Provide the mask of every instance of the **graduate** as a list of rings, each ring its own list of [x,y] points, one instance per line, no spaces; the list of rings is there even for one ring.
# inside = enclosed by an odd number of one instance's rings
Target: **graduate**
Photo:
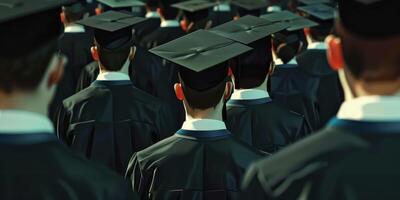
[[[215,3],[204,0],[189,0],[191,1],[186,1],[175,4],[171,6],[177,8],[183,12],[183,18],[181,21],[181,25],[182,29],[189,33],[200,29],[204,29],[206,30],[212,27],[212,20],[209,18],[210,8],[214,7],[217,4]]]
[[[235,17],[236,19],[242,16],[250,15],[258,17],[262,14],[264,14],[269,4],[269,1],[265,0],[232,0],[231,4],[233,5],[236,14]]]
[[[67,0],[50,1],[40,0],[28,0],[8,1],[0,0],[0,119],[0,154],[1,158],[0,171],[0,199],[4,200],[27,199],[33,200],[54,199],[95,199],[99,200],[108,199],[126,200],[135,199],[126,181],[104,167],[100,167],[68,149],[57,140],[51,121],[46,117],[48,105],[61,78],[66,58],[57,54],[57,39],[60,35],[61,25],[58,17],[63,4],[73,3]]]
[[[242,140],[256,148],[266,152],[273,153],[303,137],[310,132],[310,128],[304,117],[299,114],[295,113],[280,105],[271,99],[267,90],[267,81],[272,70],[271,34],[278,32],[287,28],[287,23],[277,23],[249,15],[236,20],[216,27],[210,30],[223,36],[248,45],[254,48],[251,52],[243,55],[238,58],[236,63],[232,65],[235,86],[235,90],[231,98],[227,103],[227,118],[226,122],[229,130],[238,138]]]
[[[396,167],[399,165],[397,157],[398,153],[400,126],[400,79],[399,62],[400,28],[391,24],[381,22],[399,17],[398,9],[400,5],[398,1],[380,0],[374,2],[355,0],[341,0],[339,4],[339,16],[336,20],[335,28],[338,36],[329,36],[327,40],[328,46],[328,58],[332,67],[339,70],[341,84],[345,89],[346,100],[342,105],[336,117],[321,131],[252,166],[247,173],[243,186],[243,199],[310,199],[397,199],[400,195],[397,185],[399,173]]]
[[[231,0],[210,0],[213,2],[217,3],[217,5],[213,7],[211,14],[210,12],[210,17],[212,20],[214,26],[217,26],[230,21],[234,19],[235,14],[234,11],[231,6],[230,1]]]
[[[154,31],[143,38],[140,45],[148,49],[158,46],[173,40],[182,36],[185,34],[180,25],[178,18],[178,10],[170,5],[180,2],[180,0],[158,0],[159,5],[158,12],[161,18],[161,22],[160,26]]]
[[[131,27],[143,19],[119,12],[109,11],[102,14],[79,21],[83,25],[94,28],[95,42],[92,52],[99,64],[100,72],[96,80],[87,88],[65,100],[59,115],[57,127],[58,135],[62,141],[73,149],[80,152],[88,158],[98,161],[121,174],[125,172],[130,156],[135,152],[143,149],[158,141],[166,133],[170,134],[168,129],[163,125],[168,119],[163,108],[163,104],[154,97],[134,87],[129,76],[130,57],[133,53]]]
[[[62,12],[59,14],[64,25],[64,32],[59,39],[58,43],[60,52],[67,56],[68,60],[67,66],[64,70],[64,75],[62,80],[58,86],[57,90],[50,107],[49,116],[55,121],[57,110],[62,104],[62,101],[66,98],[74,94],[76,90],[78,79],[83,68],[88,64],[93,61],[89,51],[93,43],[91,31],[86,29],[81,25],[80,25],[75,22],[81,20],[86,12],[85,9],[81,3],[76,3],[71,5],[62,7]]]
[[[250,163],[262,157],[263,154],[234,138],[227,129],[223,121],[223,109],[224,103],[230,95],[232,84],[228,75],[228,60],[250,50],[251,48],[204,30],[200,30],[151,50],[154,53],[179,65],[179,77],[180,83],[175,84],[176,97],[181,100],[185,106],[186,112],[186,120],[180,130],[170,137],[134,155],[130,162],[126,177],[132,181],[134,190],[140,192],[140,199],[233,199],[237,196],[244,171]]]
[[[142,38],[156,30],[160,27],[161,21],[160,16],[157,11],[158,7],[158,0],[145,0],[145,6],[146,12],[145,17],[147,20],[135,27],[134,31],[135,43],[136,45],[140,45],[142,40]]]
[[[261,16],[262,18],[276,22],[283,22],[288,23],[289,27],[272,35],[272,43],[275,68],[270,80],[270,89],[273,99],[281,103],[290,109],[305,116],[306,119],[312,129],[315,130],[319,129],[320,123],[318,108],[318,90],[320,81],[319,77],[313,76],[300,68],[297,63],[296,58],[306,44],[303,41],[302,36],[303,29],[309,27],[317,26],[317,23],[288,11],[283,11]]]
[[[296,57],[297,64],[303,70],[314,76],[319,77],[320,81],[318,88],[317,100],[318,102],[318,111],[320,119],[320,124],[319,128],[323,127],[337,112],[344,98],[343,95],[343,90],[340,84],[337,73],[330,69],[326,56],[326,46],[323,42],[328,34],[330,34],[332,30],[334,14],[334,8],[323,4],[314,4],[306,6],[298,7],[298,10],[302,11],[306,16],[308,18],[320,24],[309,28],[305,28],[305,31],[308,42],[307,50]]]

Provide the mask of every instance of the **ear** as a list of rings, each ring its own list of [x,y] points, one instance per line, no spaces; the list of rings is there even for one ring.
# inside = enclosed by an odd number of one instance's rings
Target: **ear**
[[[95,14],[97,15],[101,15],[103,11],[102,12],[102,8],[98,7],[96,8],[95,9]]]
[[[182,85],[180,83],[176,83],[174,86],[174,90],[177,98],[178,100],[183,101],[185,98],[183,91]]]
[[[164,16],[162,14],[162,10],[159,8],[157,8],[157,12],[160,16]]]
[[[326,42],[328,47],[327,51],[327,55],[328,61],[332,69],[336,71],[344,67],[345,65],[342,49],[341,39],[332,35],[330,35],[326,38],[325,42]]]
[[[226,84],[224,95],[224,100],[229,100],[230,96],[231,98],[232,90],[233,86],[231,81],[228,81]]]
[[[64,12],[61,12],[60,15],[60,19],[63,24],[64,22],[65,24],[66,20]]]
[[[91,53],[93,60],[98,61],[99,61],[99,56],[98,51],[96,46],[92,46],[91,49]]]
[[[304,33],[306,36],[310,35],[311,31],[310,28],[304,28]]]
[[[62,59],[60,59],[55,67],[49,74],[49,78],[47,83],[47,87],[50,88],[53,86],[58,84],[61,80],[64,73],[64,60]]]
[[[187,32],[188,28],[187,21],[183,19],[183,20],[180,21],[180,25],[183,31],[186,32]]]

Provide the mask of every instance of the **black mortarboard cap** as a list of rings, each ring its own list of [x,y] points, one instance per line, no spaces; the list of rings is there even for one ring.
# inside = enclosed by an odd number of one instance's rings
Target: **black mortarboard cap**
[[[400,27],[397,22],[400,18],[400,1],[396,0],[339,0],[339,15],[342,23],[346,30],[363,37],[378,38],[388,37],[395,36],[400,34]],[[392,19],[393,23],[389,23]]]
[[[273,22],[282,22],[286,23],[289,27],[285,30],[290,31],[294,31],[309,27],[313,27],[318,25],[319,24],[315,22],[303,17],[289,11],[280,11],[282,12],[277,12],[270,14],[262,15],[261,18],[263,18]]]
[[[122,48],[132,44],[132,26],[136,24],[140,23],[146,20],[145,18],[135,17],[129,14],[115,11],[108,11],[100,15],[94,16],[78,21],[77,23],[93,28],[94,28],[94,35],[97,43],[102,47],[110,50],[114,50]]]
[[[324,4],[313,4],[311,5],[298,7],[298,11],[299,10],[308,14],[312,16],[317,19],[325,21],[326,20],[330,20],[334,19],[334,14],[335,10],[334,8]]]
[[[286,29],[289,26],[285,23],[279,22],[275,22],[264,19],[257,17],[248,15],[240,18],[237,20],[232,21],[213,28],[209,31],[211,31],[224,37],[240,42],[244,44],[249,44],[266,37],[272,34]]]
[[[300,3],[307,5],[317,4],[326,3],[331,3],[331,1],[329,0],[299,0]]]
[[[268,5],[269,7],[269,2],[266,0],[234,0],[230,3],[233,5],[246,10],[258,10],[266,8]]]
[[[204,30],[199,30],[197,31],[150,50],[150,52],[159,56],[180,66],[180,74],[186,85],[195,90],[200,91],[206,90],[217,85],[227,77],[227,66],[219,67],[231,59],[251,50],[252,48]]]
[[[142,1],[136,0],[97,0],[98,2],[115,9],[124,8],[130,7],[141,6],[145,5]]]
[[[78,2],[76,3],[74,3],[70,5],[63,6],[63,10],[67,12],[74,13],[84,13],[85,11],[85,7],[81,4],[83,3]]]
[[[62,29],[60,20],[59,19],[59,15],[61,6],[75,2],[72,0],[55,0],[51,1],[47,0],[0,0],[0,56],[13,57],[23,56],[32,52],[42,46],[46,45],[51,41],[55,41],[59,36]],[[16,48],[19,46],[24,48]]]
[[[203,10],[206,10],[217,5],[215,2],[212,2],[204,0],[189,0],[191,1],[186,1],[178,3],[171,5],[172,7],[177,8],[186,12],[195,12]]]

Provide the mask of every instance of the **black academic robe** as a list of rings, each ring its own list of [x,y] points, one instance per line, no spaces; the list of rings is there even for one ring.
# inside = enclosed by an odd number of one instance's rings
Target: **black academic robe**
[[[147,20],[143,22],[136,26],[135,25],[134,34],[135,39],[134,40],[136,44],[140,46],[142,43],[142,39],[151,33],[159,28],[161,23],[161,19],[159,18],[147,18]],[[146,46],[142,47],[145,48],[146,48]]]
[[[129,68],[129,75],[134,86],[152,95],[157,97],[159,92],[157,87],[159,78],[160,78],[162,68],[161,59],[147,52],[149,51],[140,48],[136,48],[135,56],[131,62]],[[78,81],[77,91],[80,91],[88,87],[94,81],[95,81],[99,73],[99,67],[97,62],[93,62],[84,67]]]
[[[294,64],[286,64],[284,65],[277,65],[275,69],[273,74],[270,79],[271,95],[273,99],[277,102],[282,104],[289,109],[294,111],[300,114],[304,115],[307,121],[310,125],[313,130],[319,129],[321,123],[318,102],[318,92],[320,81],[320,77],[312,76]]]
[[[263,157],[264,155],[231,136],[227,130],[207,131],[197,131],[179,130],[176,134],[146,149],[135,154],[131,159],[126,176],[132,180],[134,190],[140,192],[140,199],[187,200],[191,200],[216,199],[220,200],[227,199],[234,199],[238,194],[243,174],[247,167],[254,161]]]
[[[210,19],[212,20],[213,24],[213,26],[217,26],[233,20],[235,15],[233,11],[216,11],[212,10],[214,11],[210,11]]]
[[[62,101],[66,98],[74,94],[77,86],[77,82],[82,69],[93,60],[90,54],[90,49],[92,45],[93,41],[93,37],[91,32],[87,31],[83,33],[65,33],[59,38],[58,43],[58,47],[61,53],[69,59],[66,66],[65,65],[63,77],[58,86],[53,99],[50,106],[49,111],[49,116],[52,120],[56,115],[57,109],[62,105]]]
[[[354,153],[366,151],[369,153],[363,155],[370,158],[366,165],[358,165],[363,169],[357,169],[356,173],[363,172],[365,176],[355,176],[360,179],[352,181],[358,181],[358,189],[345,191],[350,199],[368,199],[365,194],[372,194],[370,198],[375,199],[377,193],[373,194],[378,188],[382,190],[380,194],[384,194],[385,190],[379,185],[383,184],[387,185],[387,182],[379,178],[377,171],[371,172],[362,171],[365,169],[370,169],[379,165],[381,159],[386,161],[391,158],[395,158],[392,162],[397,163],[398,154],[394,157],[393,154],[386,157],[382,154],[383,158],[375,157],[382,151],[381,147],[389,147],[397,152],[400,144],[400,122],[366,122],[335,119],[323,130],[281,151],[267,159],[261,161],[250,167],[243,184],[243,191],[241,199],[282,199],[322,199],[320,195],[325,195],[336,183],[345,187],[347,182],[327,183],[333,172],[331,170],[341,166],[341,163],[346,162],[351,158],[355,159]],[[338,192],[336,193],[329,193],[332,199],[348,199],[343,197],[343,193]],[[397,168],[396,171],[386,173],[398,175]],[[375,185],[375,189],[369,190],[371,185]],[[349,189],[351,189],[353,182],[349,182]],[[336,178],[344,177],[347,174],[343,174]],[[377,182],[372,182],[376,180],[382,180]]]
[[[264,152],[273,153],[294,142],[305,136],[310,132],[310,128],[303,116],[293,112],[272,101],[270,98],[262,98],[264,99],[246,100],[231,100],[227,102],[227,118],[226,122],[228,129],[232,132],[234,136],[252,146]]]
[[[61,140],[73,149],[80,152],[90,159],[98,161],[121,174],[125,173],[128,162],[132,154],[149,146],[158,141],[165,133],[171,131],[167,128],[169,117],[167,117],[162,103],[153,97],[132,86],[131,81],[95,81],[91,86],[67,99],[64,102],[64,106],[59,115],[57,127],[58,135]]]
[[[340,82],[339,78],[338,73],[332,70],[330,66],[326,57],[326,50],[310,49],[299,55],[296,58],[299,68],[300,68],[309,74],[320,79],[318,86],[317,94],[318,106],[318,110],[320,117],[320,128],[327,124],[331,118],[336,115],[344,99],[343,89]]]
[[[140,46],[148,49],[152,49],[153,48],[171,41],[181,37],[185,35],[185,33],[182,29],[181,27],[158,27],[160,28],[156,29],[152,32],[146,36],[142,38],[140,42]]]
[[[0,199],[5,200],[27,199],[32,200],[41,200],[45,199],[52,200],[87,200],[85,199],[100,200],[112,199],[119,200],[128,200],[137,199],[133,195],[128,183],[116,174],[103,167],[97,165],[70,150],[60,143],[54,134],[44,133],[10,134],[1,133],[0,136]]]

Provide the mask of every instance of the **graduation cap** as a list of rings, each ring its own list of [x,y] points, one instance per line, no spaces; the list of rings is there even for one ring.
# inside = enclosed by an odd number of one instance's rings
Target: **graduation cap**
[[[177,8],[186,12],[191,12],[189,13],[197,12],[202,10],[206,10],[217,5],[215,2],[212,2],[204,0],[189,0],[191,1],[186,1],[178,3],[171,5],[171,7]]]
[[[331,3],[331,1],[329,0],[299,0],[300,3],[307,5],[317,4],[326,3]]]
[[[271,14],[263,15],[262,14],[261,18],[266,19],[273,22],[282,22],[287,23],[289,27],[285,30],[290,31],[294,31],[309,27],[313,27],[318,25],[319,24],[315,22],[303,17],[289,11],[282,11],[280,12],[276,12]]]
[[[400,27],[398,24],[397,20],[400,19],[400,14],[399,9],[400,1],[396,0],[339,0],[339,13],[341,21],[345,29],[353,33],[363,37],[374,38],[381,38],[394,36],[399,35],[400,31]],[[392,19],[393,23],[389,23]]]
[[[59,15],[61,6],[75,2],[71,0],[0,0],[0,56],[11,57],[22,56],[36,50],[40,47],[48,44],[49,42],[54,41],[58,38],[62,30]],[[18,46],[24,47],[19,49]],[[39,27],[46,27],[44,28],[37,28]]]
[[[260,16],[261,12],[262,9],[266,9],[269,5],[269,1],[267,0],[234,0],[230,3],[236,8],[237,13],[241,16],[250,15],[256,16]]]
[[[98,2],[115,9],[129,8],[139,6],[143,6],[145,5],[142,1],[134,0],[97,0]]]
[[[248,15],[243,17],[242,17],[237,20],[229,22],[213,28],[209,31],[211,31],[224,37],[240,42],[244,44],[249,44],[266,37],[272,34],[288,28],[288,25],[285,23],[277,21],[271,21],[257,17]]]
[[[214,87],[221,83],[227,77],[228,71],[228,67],[223,65],[223,64],[233,58],[251,50],[251,48],[244,45],[210,32],[203,30],[199,30],[192,33],[150,50],[150,52],[163,58],[180,66],[180,76],[187,86],[197,91],[203,91]]]
[[[132,45],[132,26],[141,22],[145,21],[145,18],[135,17],[129,14],[115,11],[108,11],[100,15],[94,16],[78,21],[76,22],[79,24],[93,28],[94,28],[94,35],[97,43],[103,48],[111,50],[115,50],[126,47]]]
[[[299,10],[308,14],[314,17],[315,18],[323,21],[330,20],[334,19],[334,15],[335,9],[332,7],[328,6],[324,4],[315,4],[311,5],[298,7],[298,11]]]
[[[70,5],[63,6],[63,10],[66,12],[73,13],[83,13],[85,11],[85,7],[81,4],[83,3],[78,2],[76,3],[74,3]]]

